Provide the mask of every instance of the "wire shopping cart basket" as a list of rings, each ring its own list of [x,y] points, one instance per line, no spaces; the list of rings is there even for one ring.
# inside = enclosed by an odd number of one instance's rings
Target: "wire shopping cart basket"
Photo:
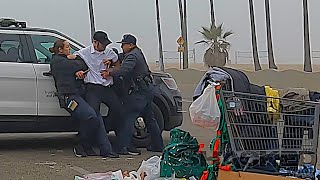
[[[221,90],[220,94],[225,108],[225,116],[228,132],[230,139],[230,149],[237,162],[237,167],[244,171],[256,168],[262,170],[268,169],[268,162],[273,168],[278,169],[273,172],[279,172],[279,169],[283,169],[289,174],[298,171],[298,167],[304,164],[316,165],[319,130],[319,120],[320,104],[316,102],[302,101],[290,99],[268,97],[260,95]],[[274,167],[275,165],[279,168]]]

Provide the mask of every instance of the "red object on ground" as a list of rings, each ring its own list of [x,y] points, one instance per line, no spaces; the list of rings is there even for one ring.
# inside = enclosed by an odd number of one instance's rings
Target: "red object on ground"
[[[199,148],[198,153],[201,153],[203,148],[204,148],[204,144],[202,142],[200,145],[199,143]]]
[[[230,165],[223,166],[219,165],[219,169],[226,171],[232,171],[232,169]]]
[[[209,172],[208,171],[204,171],[202,176],[201,176],[200,180],[208,180],[209,174]]]

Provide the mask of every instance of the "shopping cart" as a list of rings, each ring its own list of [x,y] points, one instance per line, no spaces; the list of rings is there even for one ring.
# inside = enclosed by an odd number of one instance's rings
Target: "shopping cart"
[[[301,101],[290,99],[276,98],[259,95],[221,90],[220,95],[224,105],[225,113],[225,118],[230,139],[229,154],[231,153],[238,170],[247,171],[251,169],[274,172],[275,174],[283,172],[283,174],[294,174],[299,171],[299,167],[303,166],[307,164],[315,167],[317,158],[317,151],[319,131],[319,118],[320,104],[316,102]]]

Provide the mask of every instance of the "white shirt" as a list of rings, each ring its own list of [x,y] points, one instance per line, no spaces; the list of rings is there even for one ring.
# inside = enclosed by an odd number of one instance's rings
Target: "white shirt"
[[[92,45],[78,51],[73,54],[78,55],[85,61],[90,70],[86,75],[85,80],[84,78],[85,83],[89,83],[98,84],[105,86],[112,85],[113,83],[113,79],[111,76],[106,79],[104,79],[101,75],[101,71],[106,69],[106,67],[103,63],[103,60],[106,59],[113,61],[111,62],[115,62],[119,59],[118,58],[117,54],[110,48],[106,47],[105,51],[101,52],[96,51],[93,46],[94,45]]]

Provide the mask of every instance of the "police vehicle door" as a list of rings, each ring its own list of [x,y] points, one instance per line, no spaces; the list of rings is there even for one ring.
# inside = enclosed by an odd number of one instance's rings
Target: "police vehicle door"
[[[1,30],[0,33],[0,97],[0,115],[28,116],[29,117],[36,116],[37,112],[36,97],[36,83],[35,72],[33,68],[32,63],[25,63],[30,60],[28,57],[28,49],[23,35],[23,31],[11,31]]]
[[[38,94],[38,116],[69,116],[69,113],[65,110],[60,108],[58,99],[56,95],[57,91],[55,86],[53,77],[47,72],[50,72],[50,62],[52,58],[52,54],[49,50],[50,47],[53,47],[54,43],[58,38],[65,39],[65,38],[59,36],[59,35],[47,33],[43,33],[37,32],[37,34],[31,34],[27,35],[27,39],[29,46],[29,48],[35,50],[32,51],[33,57],[38,62],[34,64],[35,71],[36,71]],[[76,50],[73,49],[71,53],[72,53]],[[26,34],[29,32],[25,32]]]

